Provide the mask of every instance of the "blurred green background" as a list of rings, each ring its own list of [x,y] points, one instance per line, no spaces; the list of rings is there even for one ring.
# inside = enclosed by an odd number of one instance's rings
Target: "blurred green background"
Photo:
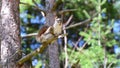
[[[91,18],[93,19],[84,24],[80,25],[79,26],[67,29],[68,36],[66,37],[68,38],[67,43],[68,68],[73,68],[74,66],[80,68],[120,68],[120,60],[119,62],[120,54],[120,10],[120,0],[62,0],[62,2],[58,8],[58,11],[65,10],[76,9],[75,11],[69,12],[64,13],[62,17],[64,23],[68,20],[71,15],[73,15],[73,17],[67,27],[74,24],[82,22]],[[20,25],[21,32],[21,36],[32,33],[36,33],[40,27],[41,28],[46,22],[46,20],[41,13],[42,12],[35,8],[36,5],[40,8],[44,8],[45,6],[45,1],[43,0],[35,0],[36,4],[35,3],[31,0],[20,0],[21,4],[20,4],[20,9],[21,27]],[[22,38],[22,48],[25,54],[27,54],[34,50],[40,46],[40,43],[36,42],[35,38],[33,37],[28,37],[26,38]],[[44,63],[46,63],[47,62],[43,60],[41,56],[41,54],[40,54],[37,56],[33,57],[30,61],[35,68],[44,68]],[[60,48],[60,57],[61,64],[65,62],[66,55],[64,49],[63,51],[64,47],[63,39],[58,39],[58,41]],[[24,4],[21,3],[26,3]]]

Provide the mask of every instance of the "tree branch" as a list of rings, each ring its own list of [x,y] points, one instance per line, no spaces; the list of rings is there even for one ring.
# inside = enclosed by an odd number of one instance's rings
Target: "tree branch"
[[[111,62],[108,66],[107,68],[111,68],[111,67],[114,63],[115,62]]]
[[[90,18],[84,21],[76,23],[76,24],[71,25],[65,28],[68,29],[72,28],[78,26],[79,26],[83,24],[88,23],[97,15],[97,13],[95,14]]]
[[[67,68],[68,64],[68,60],[67,47],[67,43],[68,45],[67,40],[67,36],[64,37],[64,41],[65,47],[64,46],[65,53],[65,57],[66,55],[65,60],[65,68]],[[66,34],[66,30],[62,31],[65,33],[63,34]],[[65,29],[65,26],[64,27]]]
[[[73,51],[74,50],[75,50],[76,47],[77,49],[77,46],[81,40],[82,38],[83,37],[79,37],[79,38],[75,44],[74,47]]]
[[[51,41],[46,42],[41,45],[42,46],[38,48],[34,51],[25,56],[18,61],[17,64],[21,65],[22,64],[26,61],[33,57],[34,56],[40,53],[44,53],[42,52],[47,48],[50,43],[54,43],[52,42],[58,38],[59,38],[59,36],[55,36],[55,37],[51,39]],[[66,36],[66,34],[59,35],[62,36],[60,38]],[[34,35],[34,34],[33,33],[33,35]],[[28,37],[29,37],[29,36],[28,35]]]
[[[32,34],[27,34],[20,37],[25,38],[33,36],[37,36],[38,33],[30,33]]]
[[[65,9],[67,10],[63,10],[58,12],[59,14],[63,14],[69,12],[76,11],[78,9]]]
[[[32,0],[32,1],[38,8],[38,4],[34,1],[36,0]]]
[[[54,4],[52,8],[52,11],[54,11],[58,8],[61,3],[62,5],[62,0],[57,0]]]
[[[72,14],[64,25],[65,26],[67,26],[70,22],[73,17],[73,16]]]
[[[67,68],[68,64],[68,60],[67,47],[67,43],[68,45],[67,40],[67,36],[64,36],[64,40],[65,48],[64,46],[65,53],[65,57],[66,55],[65,60],[65,67],[63,68]],[[68,24],[69,24],[73,17],[73,15],[71,15],[67,21],[63,26],[64,31],[63,29],[64,35],[67,34],[66,29],[65,29]]]
[[[45,13],[46,13],[45,9],[40,8],[37,6],[31,5],[27,3],[21,2],[19,3],[22,4],[23,4],[27,6],[31,6],[35,8],[39,11],[41,12],[41,11]]]
[[[34,51],[25,56],[18,61],[17,64],[21,65],[22,64],[26,61],[28,60],[39,53],[41,53],[47,48],[48,44],[42,44],[40,48],[38,48]]]

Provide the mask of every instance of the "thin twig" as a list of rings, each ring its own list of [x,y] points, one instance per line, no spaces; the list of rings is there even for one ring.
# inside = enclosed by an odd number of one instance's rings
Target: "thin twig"
[[[65,28],[68,29],[72,28],[78,26],[79,26],[86,23],[89,23],[92,19],[91,18],[84,21],[80,22],[79,22],[75,24],[71,25]]]
[[[111,68],[111,67],[114,62],[111,62],[108,66],[107,68]]]
[[[74,47],[73,51],[76,47],[77,49],[77,46],[82,38],[81,36],[77,41],[74,46]]]
[[[79,26],[83,24],[88,23],[97,15],[97,13],[95,14],[90,18],[84,21],[76,23],[76,24],[71,25],[65,28],[68,29],[72,28],[78,26]]]
[[[65,68],[67,68],[68,64],[68,60],[67,47],[67,36],[64,37],[64,41],[65,47],[64,46],[65,54]],[[63,34],[66,34],[66,30],[62,31],[65,33]],[[65,26],[64,27],[65,29]]]
[[[81,48],[80,47],[79,52],[84,49],[84,48],[88,42],[85,42]]]
[[[39,5],[34,1],[36,0],[32,0],[32,1],[35,5],[38,9],[39,7]],[[45,17],[45,12],[41,11],[42,16]]]
[[[65,9],[67,10],[63,10],[58,12],[59,14],[63,14],[69,12],[76,11],[78,9]]]
[[[83,37],[81,36],[75,44],[74,46],[77,48],[78,43],[82,40]],[[84,32],[86,32],[88,28],[88,25],[87,28],[86,27]],[[84,46],[84,45],[83,44],[83,46]]]
[[[41,12],[41,11],[45,13],[45,9],[40,8],[37,6],[31,5],[27,3],[21,2],[19,3],[22,4],[23,4],[27,6],[31,6],[35,8]]]
[[[108,60],[106,50],[106,46],[104,44],[104,50],[103,48],[104,52],[104,68],[108,67],[107,66],[107,58]]]
[[[72,51],[70,57],[72,55],[76,47],[78,50],[78,47],[77,46],[80,41],[81,39],[82,41],[82,37],[80,37],[74,45],[73,43],[74,47]],[[83,44],[83,46],[81,50],[84,48],[87,43],[87,42]],[[87,27],[84,32],[86,32],[88,28],[88,25]],[[81,52],[80,49],[79,51]]]
[[[65,48],[64,46],[65,53],[65,57],[66,55],[65,60],[65,67],[63,68],[67,68],[68,64],[68,60],[67,47],[67,43],[68,45],[67,40],[67,36],[64,36],[64,40]],[[63,28],[63,29],[67,28],[64,26],[67,26],[69,24],[73,17],[73,16],[72,14],[64,25]],[[66,30],[63,30],[64,34],[67,34]]]
[[[39,33],[30,33],[32,34],[27,34],[20,37],[24,38],[31,37],[31,36],[35,36]]]
[[[38,8],[38,4],[34,1],[36,0],[32,0],[32,1]]]
[[[88,41],[85,42],[81,48],[76,47],[79,51],[79,52],[83,51],[81,50],[84,49],[84,48],[90,39],[89,37]],[[73,50],[71,53],[72,54],[74,52],[75,46]],[[79,40],[83,39],[81,38],[83,37],[79,38]]]
[[[64,25],[65,26],[67,26],[70,22],[73,17],[73,16],[72,14]]]

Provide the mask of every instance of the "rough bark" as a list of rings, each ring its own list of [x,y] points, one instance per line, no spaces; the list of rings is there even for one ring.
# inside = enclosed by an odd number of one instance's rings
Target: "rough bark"
[[[49,68],[60,68],[59,53],[58,50],[58,44],[56,40],[53,44],[49,45],[49,49],[48,47],[49,53]]]
[[[59,55],[58,48],[58,44],[56,40],[53,44],[50,44],[47,50],[49,57],[49,68],[60,68]],[[55,12],[53,11],[52,10],[54,4],[56,0],[46,0],[46,7],[47,11],[46,16],[46,24],[50,26],[51,25],[53,25],[55,20]]]
[[[21,58],[21,54],[20,53],[16,53],[17,51],[21,49],[20,38],[20,32],[19,28],[20,24],[19,15],[19,0],[2,0],[1,15],[1,21],[2,21],[1,25],[2,29],[0,30],[2,30],[1,35],[1,58],[2,68],[20,68],[16,63],[17,60]]]
[[[2,33],[1,28],[2,28],[1,23],[1,13],[0,16],[0,48],[1,46],[1,31]],[[1,4],[2,6],[1,0],[0,1],[0,13],[1,11]],[[1,47],[0,49],[0,56],[1,56]],[[0,57],[0,63],[1,62],[1,57]],[[1,63],[0,64],[0,68],[1,68],[2,64],[1,66]]]
[[[1,28],[2,26],[1,26],[1,14],[0,14],[0,47],[1,47]],[[2,5],[2,3],[1,0],[0,0],[0,12],[1,12],[1,5]],[[1,48],[0,48],[1,49]],[[1,51],[1,50],[0,50]],[[1,52],[0,52],[1,53]],[[0,54],[1,55],[1,54]]]

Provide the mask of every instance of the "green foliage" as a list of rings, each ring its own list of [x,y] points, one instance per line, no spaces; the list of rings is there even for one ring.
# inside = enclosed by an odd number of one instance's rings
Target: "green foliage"
[[[38,61],[37,66],[36,64],[35,68],[41,68],[42,66],[42,62],[40,61]]]
[[[120,15],[120,6],[119,8],[120,4],[120,1],[119,0],[115,2],[114,5],[114,6],[117,10]]]
[[[90,18],[90,16],[85,9],[84,11],[83,9],[83,12],[87,18]]]
[[[88,3],[93,5],[92,7],[94,8],[97,14],[97,16],[93,18],[93,19],[89,25],[91,26],[85,31],[81,31],[80,30],[79,35],[84,37],[83,41],[84,39],[88,45],[89,46],[90,46],[89,48],[85,49],[78,48],[77,51],[74,51],[74,50],[70,48],[70,49],[68,48],[69,64],[72,65],[78,61],[78,59],[79,61],[80,59],[79,64],[81,67],[82,68],[97,68],[95,67],[100,68],[102,65],[102,68],[103,68],[105,60],[105,56],[107,59],[107,63],[106,67],[110,65],[110,63],[116,63],[117,61],[116,56],[115,54],[111,54],[104,48],[108,47],[112,47],[116,44],[118,44],[118,42],[114,39],[114,35],[111,31],[112,27],[113,28],[114,21],[115,20],[111,19],[109,24],[108,22],[107,16],[102,16],[102,14],[107,14],[107,9],[109,8],[104,7],[104,4],[107,4],[107,0],[91,0],[86,2],[88,2]],[[90,18],[89,12],[91,11],[86,12],[88,11],[85,11],[89,9],[90,8],[87,6],[88,8],[86,8],[84,7],[83,13],[81,12],[79,12],[79,15],[85,14],[85,18]],[[63,53],[62,57],[65,58],[65,54]],[[82,7],[83,6],[78,7],[81,9]],[[82,29],[87,29],[85,28],[84,28]],[[77,17],[79,17],[78,15]],[[75,1],[74,2],[75,4]]]
[[[25,4],[20,4],[20,12],[22,12],[26,10],[30,7],[33,7],[34,3],[33,4],[32,0],[20,0],[21,3],[27,3]],[[41,1],[39,0],[35,0],[36,3],[39,3]]]

